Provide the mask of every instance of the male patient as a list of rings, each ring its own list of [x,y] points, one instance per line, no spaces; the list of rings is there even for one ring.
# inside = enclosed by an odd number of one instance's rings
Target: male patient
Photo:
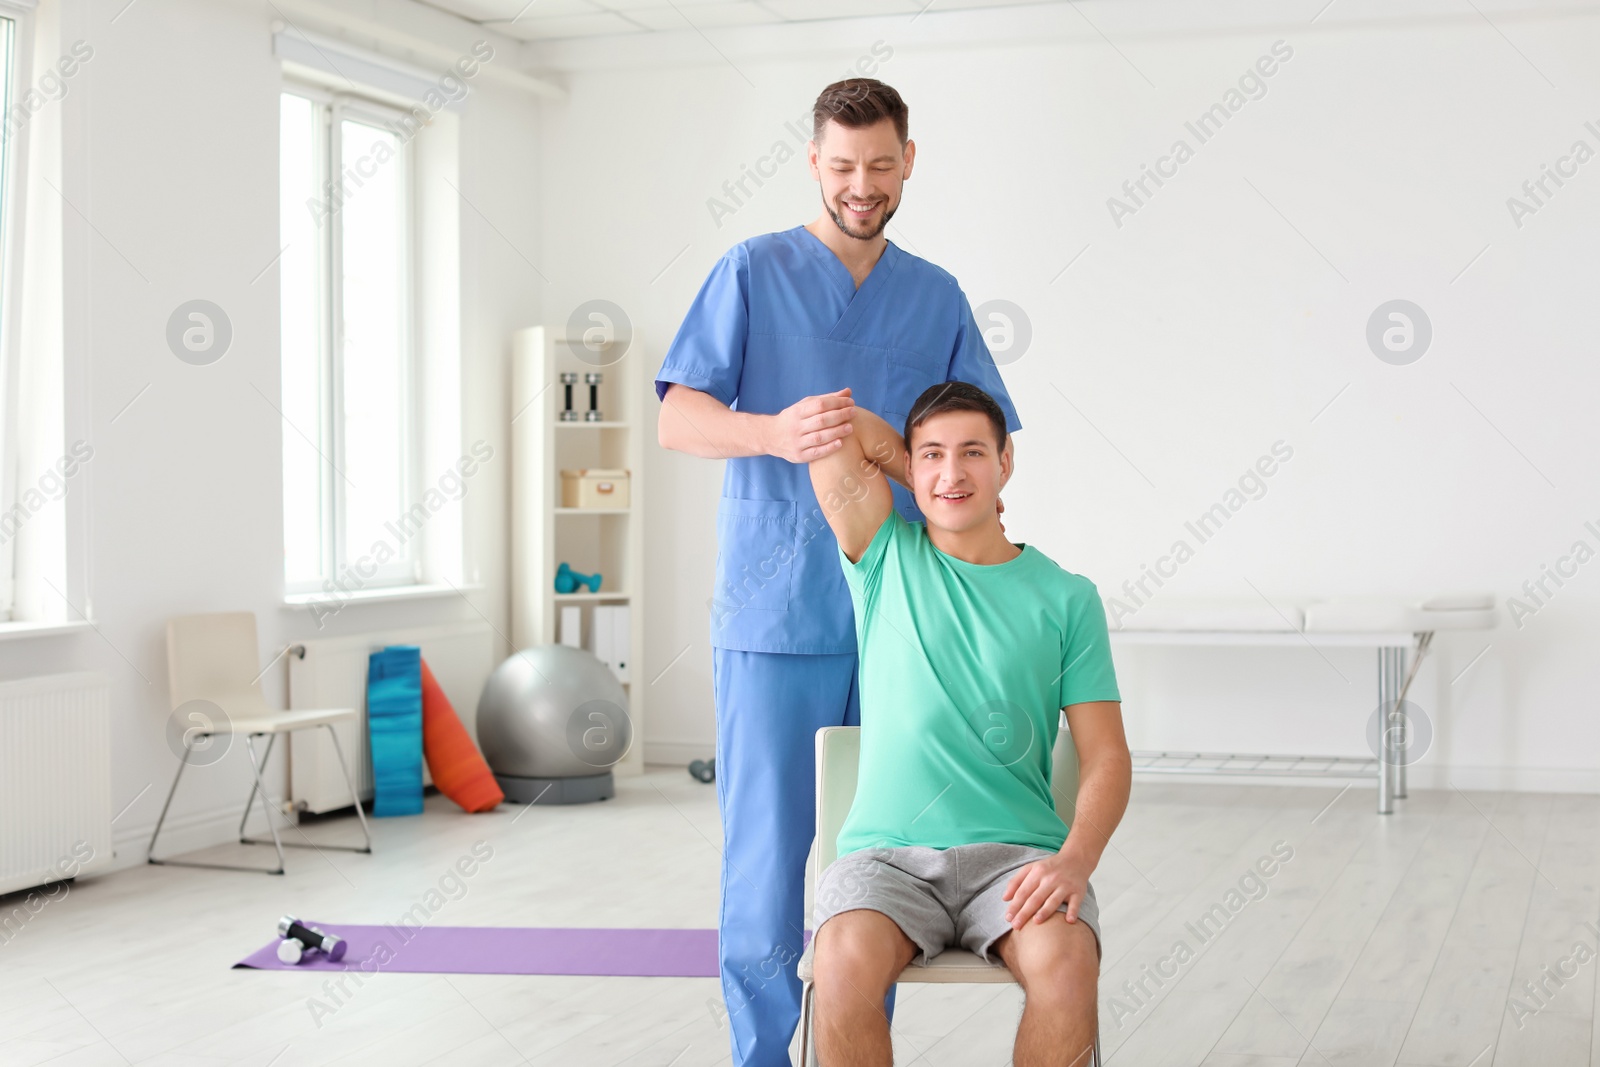
[[[901,431],[857,404],[841,448],[809,464],[813,485],[835,534],[856,615],[862,728],[858,790],[837,842],[839,858],[822,873],[816,893],[815,1034],[822,1067],[892,1064],[885,994],[920,949],[924,963],[952,944],[1004,962],[1026,993],[1013,1056],[1016,1067],[1089,1063],[1097,1026],[1098,912],[1089,878],[1127,805],[1132,774],[1102,605],[1093,582],[1064,570],[1036,548],[1007,540],[995,504],[1014,467],[1003,413],[988,394],[965,382],[944,382],[922,393]],[[1080,761],[1079,793],[1057,804],[1051,788],[1052,753],[1063,708]],[[909,486],[927,522],[911,524],[895,512],[886,473]]]

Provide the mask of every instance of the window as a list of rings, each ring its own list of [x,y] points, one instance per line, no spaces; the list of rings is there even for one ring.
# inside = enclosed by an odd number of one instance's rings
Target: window
[[[421,433],[412,311],[415,213],[413,144],[406,114],[370,101],[307,87],[283,92],[280,115],[280,256],[285,563],[286,591],[292,594],[410,584],[421,579],[420,527],[407,515],[416,498]]]

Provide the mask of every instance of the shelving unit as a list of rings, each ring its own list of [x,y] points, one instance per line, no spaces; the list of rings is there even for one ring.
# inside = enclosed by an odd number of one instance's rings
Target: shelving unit
[[[512,429],[512,604],[512,641],[519,649],[557,642],[558,607],[570,604],[583,606],[584,646],[588,648],[594,604],[629,605],[630,681],[623,683],[634,738],[627,756],[612,769],[621,775],[642,773],[646,682],[642,676],[643,621],[642,580],[644,495],[641,480],[647,414],[643,353],[639,336],[612,341],[598,353],[548,327],[530,327],[514,333],[511,401]],[[559,506],[561,469],[622,468],[630,472],[629,507],[573,508]],[[564,400],[561,372],[602,372],[598,401],[605,421],[560,421]],[[584,573],[601,573],[600,592],[555,593],[554,578],[561,561]],[[574,388],[574,408],[581,413],[588,408],[589,389],[581,380]]]

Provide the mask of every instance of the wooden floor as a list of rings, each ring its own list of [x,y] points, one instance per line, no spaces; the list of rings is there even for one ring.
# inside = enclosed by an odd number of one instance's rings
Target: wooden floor
[[[1387,818],[1374,815],[1371,788],[1236,786],[1164,780],[1136,784],[1130,813],[1095,877],[1105,939],[1100,1020],[1106,1063],[1131,1067],[1287,1067],[1291,1065],[1485,1067],[1599,1067],[1593,923],[1600,926],[1600,796],[1416,792]],[[229,965],[266,942],[284,911],[327,922],[390,923],[436,888],[456,860],[482,839],[494,854],[429,920],[436,925],[715,926],[719,831],[714,791],[678,769],[654,768],[604,804],[466,815],[434,796],[424,817],[377,820],[375,855],[293,850],[287,877],[145,867],[79,883],[0,946],[0,1065],[532,1064],[538,1067],[701,1067],[730,1061],[716,980],[378,974],[337,1000],[308,974],[232,971]],[[898,1064],[1006,1065],[1021,999],[1014,986],[901,986],[894,1028]],[[356,838],[353,819],[312,827],[323,838]],[[1250,874],[1277,844],[1293,858]],[[1523,987],[1545,983],[1537,1000]]]

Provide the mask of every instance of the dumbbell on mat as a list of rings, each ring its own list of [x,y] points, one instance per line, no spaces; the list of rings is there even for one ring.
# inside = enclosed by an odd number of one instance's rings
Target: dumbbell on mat
[[[278,923],[278,935],[283,939],[278,946],[277,954],[280,961],[291,964],[298,964],[306,952],[320,951],[326,954],[329,960],[336,962],[343,958],[349,945],[343,938],[326,934],[317,928],[304,925],[292,916],[283,916]]]

